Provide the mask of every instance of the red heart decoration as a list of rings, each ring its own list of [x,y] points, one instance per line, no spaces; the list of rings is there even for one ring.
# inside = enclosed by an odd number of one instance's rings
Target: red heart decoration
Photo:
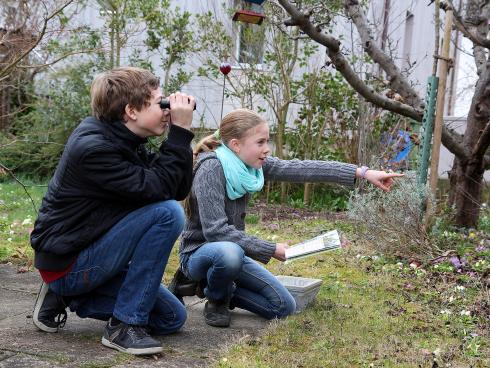
[[[232,68],[231,69],[231,64],[227,62],[222,62],[219,69],[221,70],[219,71],[225,75],[226,75],[230,72]]]

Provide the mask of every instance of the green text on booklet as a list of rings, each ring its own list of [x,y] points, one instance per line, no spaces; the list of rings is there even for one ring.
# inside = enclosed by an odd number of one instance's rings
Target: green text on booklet
[[[337,230],[333,230],[328,232],[290,247],[285,252],[286,259],[285,263],[288,263],[294,260],[302,258],[320,253],[331,250],[337,249],[341,247],[341,243],[340,236]]]

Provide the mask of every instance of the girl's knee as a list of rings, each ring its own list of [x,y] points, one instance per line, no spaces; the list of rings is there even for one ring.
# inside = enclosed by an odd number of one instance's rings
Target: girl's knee
[[[278,319],[284,318],[292,314],[296,311],[296,303],[294,298],[289,292],[286,294],[282,295],[280,299],[280,303],[275,310],[273,318],[280,318]]]
[[[231,242],[223,242],[222,251],[220,252],[220,256],[216,263],[215,267],[220,268],[226,269],[227,273],[234,274],[238,274],[241,270],[243,265],[244,259],[244,251],[240,246],[235,243]]]

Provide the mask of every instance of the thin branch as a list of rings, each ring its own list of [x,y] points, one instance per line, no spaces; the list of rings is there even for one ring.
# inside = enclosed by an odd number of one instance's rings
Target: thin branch
[[[396,101],[390,99],[376,92],[363,81],[355,72],[350,65],[348,61],[340,51],[340,41],[335,38],[320,31],[311,23],[308,16],[300,11],[287,0],[277,0],[281,5],[288,12],[291,17],[289,25],[297,25],[304,33],[308,35],[315,41],[323,45],[327,48],[327,54],[335,67],[344,77],[351,86],[368,101],[382,108],[411,118],[418,121],[422,120],[423,113],[421,109]]]
[[[0,164],[0,168],[7,172],[14,180],[22,186],[25,192],[30,200],[33,207],[35,213],[39,212],[38,211],[33,199],[27,190],[26,185],[23,184],[15,175],[12,171],[1,163]]]
[[[66,58],[70,56],[81,54],[82,54],[97,52],[106,50],[103,48],[95,48],[97,49],[93,49],[78,51],[69,52],[62,55],[58,58],[54,60],[44,64],[32,65],[17,65],[18,68],[25,69],[35,69],[47,67],[51,66]]]

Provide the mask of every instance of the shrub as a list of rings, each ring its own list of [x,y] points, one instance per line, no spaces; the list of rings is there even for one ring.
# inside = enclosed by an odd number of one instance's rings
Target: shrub
[[[360,236],[369,241],[369,245],[376,251],[391,257],[426,259],[431,258],[440,253],[440,249],[435,243],[430,241],[429,235],[425,229],[421,211],[426,198],[430,198],[428,189],[417,185],[415,172],[407,172],[405,178],[397,180],[390,192],[385,193],[371,185],[362,190],[354,191],[348,203],[348,217],[359,224],[358,231]]]

